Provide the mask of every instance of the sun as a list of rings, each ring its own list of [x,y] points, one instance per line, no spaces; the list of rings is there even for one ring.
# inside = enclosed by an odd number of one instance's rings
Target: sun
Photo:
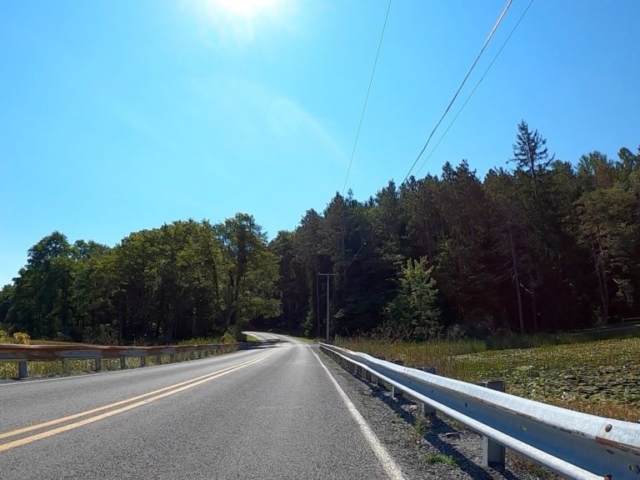
[[[272,13],[276,10],[280,2],[277,0],[208,0],[207,3],[216,10],[231,17],[239,17],[245,19],[253,19],[263,14]]]
[[[251,44],[258,36],[270,31],[288,31],[294,11],[294,6],[297,0],[182,0],[181,4],[185,10],[191,12],[200,23],[203,33],[207,37],[213,33],[219,40],[226,44],[229,40],[239,44]]]

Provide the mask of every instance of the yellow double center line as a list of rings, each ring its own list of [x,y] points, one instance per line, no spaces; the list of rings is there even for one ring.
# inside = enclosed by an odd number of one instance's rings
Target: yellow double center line
[[[0,440],[9,438],[48,428],[65,423],[65,425],[38,433],[5,443],[0,444],[0,453],[18,447],[84,426],[128,411],[197,386],[264,360],[279,352],[275,352],[264,354],[257,358],[199,377],[150,392],[96,408],[34,425],[6,432],[0,434]],[[72,423],[67,423],[83,417],[89,417]]]

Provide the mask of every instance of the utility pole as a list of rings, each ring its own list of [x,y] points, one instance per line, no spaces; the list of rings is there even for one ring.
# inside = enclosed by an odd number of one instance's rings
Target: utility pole
[[[330,318],[330,277],[339,275],[336,273],[318,273],[317,276],[326,276],[327,278],[326,297],[327,295],[326,304],[327,304],[326,309],[326,339],[325,339],[328,344],[329,340],[329,334],[330,330],[329,326]]]
[[[316,279],[316,309],[317,331],[317,336],[319,339],[320,335],[320,313],[319,306],[320,302],[319,295],[319,287],[318,274],[317,273]]]

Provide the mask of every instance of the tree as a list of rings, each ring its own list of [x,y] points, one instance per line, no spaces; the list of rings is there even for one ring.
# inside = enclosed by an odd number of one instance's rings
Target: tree
[[[251,215],[238,213],[233,219],[229,219],[215,228],[218,239],[222,246],[224,273],[226,280],[223,295],[223,312],[224,324],[227,329],[232,328],[238,335],[245,324],[255,316],[277,316],[280,312],[280,305],[277,293],[278,269],[278,257],[267,249],[266,235]]]
[[[392,181],[364,201],[357,201],[350,190],[346,196],[336,194],[321,212],[308,210],[295,230],[280,232],[270,243],[253,216],[241,213],[218,224],[190,219],[132,233],[111,248],[93,241],[78,240],[71,244],[61,232],[52,232],[29,249],[27,261],[11,284],[0,290],[0,322],[34,336],[109,339],[125,342],[145,340],[161,343],[201,336],[219,336],[228,331],[237,334],[247,324],[310,334],[318,333],[325,315],[325,288],[319,288],[318,273],[333,273],[330,293],[334,332],[342,336],[376,331],[383,325],[412,338],[429,338],[452,324],[463,323],[467,334],[485,336],[511,329],[527,332],[568,330],[590,325],[594,316],[607,321],[624,316],[640,316],[640,167],[640,153],[621,148],[616,160],[594,150],[573,162],[555,160],[548,152],[545,139],[522,120],[513,147],[514,170],[493,169],[481,180],[465,159],[457,165],[446,162],[440,174],[410,179],[398,186]]]
[[[525,333],[525,323],[523,309],[521,275],[519,258],[521,258],[521,227],[518,220],[522,218],[522,208],[517,199],[514,178],[501,168],[500,170],[490,170],[485,180],[485,188],[490,201],[489,211],[492,216],[492,226],[493,248],[496,258],[496,271],[504,280],[508,279],[513,287],[517,303],[517,312],[520,333]],[[499,279],[495,284],[494,288],[502,283]]]
[[[423,340],[437,336],[441,333],[440,312],[437,306],[437,297],[438,293],[435,280],[432,276],[434,266],[428,267],[427,258],[423,257],[417,260],[409,259],[399,272],[396,297],[388,304],[385,310],[389,327],[397,332],[402,332],[406,338],[417,340]]]
[[[513,150],[513,158],[509,161],[515,164],[517,169],[526,173],[532,181],[534,195],[537,197],[541,178],[554,160],[553,156],[549,156],[545,138],[540,135],[537,130],[532,131],[526,121],[522,120],[518,125],[518,132],[516,138],[516,143],[512,146]]]
[[[616,303],[622,308],[630,308],[633,304],[633,278],[635,245],[638,238],[637,216],[636,212],[638,200],[633,194],[617,187],[601,189],[583,194],[576,205],[580,219],[580,240],[590,250],[596,277],[604,323],[608,321],[612,305],[611,290],[614,290]]]
[[[15,283],[14,299],[7,315],[8,321],[17,325],[21,330],[25,330],[32,335],[43,335],[54,337],[59,334],[64,335],[70,333],[73,308],[71,300],[71,288],[74,272],[74,263],[72,259],[72,250],[65,235],[57,231],[45,237],[35,245],[29,249],[27,265],[20,271]]]

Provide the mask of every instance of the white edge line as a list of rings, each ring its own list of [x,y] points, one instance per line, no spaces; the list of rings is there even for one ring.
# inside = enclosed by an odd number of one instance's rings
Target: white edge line
[[[347,408],[349,412],[356,422],[361,432],[375,454],[388,477],[393,480],[406,480],[406,478],[397,464],[393,459],[366,421],[328,369],[320,359],[318,355],[310,348],[310,350],[314,355],[328,376]]]

